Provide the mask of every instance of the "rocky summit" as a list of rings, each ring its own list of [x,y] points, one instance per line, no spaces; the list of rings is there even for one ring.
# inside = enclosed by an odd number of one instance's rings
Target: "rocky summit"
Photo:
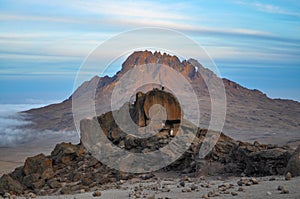
[[[207,130],[196,127],[192,123],[185,121],[180,107],[177,100],[172,94],[162,90],[155,89],[145,93],[137,92],[135,102],[124,104],[134,122],[139,127],[148,126],[157,115],[151,110],[153,106],[157,105],[165,111],[162,118],[158,117],[158,119],[163,119],[163,124],[156,128],[157,132],[156,134],[146,138],[142,138],[124,133],[116,123],[113,112],[108,112],[92,119],[86,119],[82,121],[81,130],[83,134],[89,128],[88,121],[95,119],[98,121],[108,139],[116,146],[120,148],[124,148],[128,151],[136,153],[154,151],[169,144],[176,137],[176,133],[172,134],[171,131],[177,132],[179,124],[184,128],[196,128],[193,141],[187,150],[176,161],[160,170],[159,172],[175,172],[177,177],[180,174],[193,174],[197,176],[209,175],[216,176],[255,176],[282,175],[289,171],[291,176],[299,175],[299,148],[296,150],[288,146],[282,147],[275,145],[267,145],[256,142],[252,143],[237,141],[221,133],[216,144],[204,159],[199,159],[198,153],[209,130]],[[27,196],[31,194],[44,195],[53,195],[60,194],[81,193],[87,191],[92,191],[100,187],[105,188],[106,184],[112,182],[112,186],[119,187],[119,182],[133,178],[138,178],[145,180],[155,177],[156,172],[140,174],[128,173],[121,172],[110,168],[97,159],[85,148],[83,144],[74,145],[69,143],[56,144],[56,146],[50,155],[46,156],[43,154],[28,158],[23,166],[15,169],[12,173],[4,175],[0,178],[0,195],[8,194],[22,195]],[[254,184],[258,181],[252,179],[250,183]]]

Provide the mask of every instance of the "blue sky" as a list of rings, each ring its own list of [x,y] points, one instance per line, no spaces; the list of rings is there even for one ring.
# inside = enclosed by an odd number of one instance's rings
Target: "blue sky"
[[[161,1],[88,1],[72,0],[48,1],[30,0],[26,1],[14,0],[0,0],[0,103],[43,103],[50,100],[58,100],[66,98],[72,93],[75,75],[86,56],[102,42],[122,32],[137,28],[148,27],[157,27],[173,29],[183,33],[203,46],[218,66],[222,77],[225,77],[249,88],[257,88],[273,98],[286,98],[300,101],[300,0],[263,0],[255,1],[235,0]],[[120,68],[116,67],[116,71]]]

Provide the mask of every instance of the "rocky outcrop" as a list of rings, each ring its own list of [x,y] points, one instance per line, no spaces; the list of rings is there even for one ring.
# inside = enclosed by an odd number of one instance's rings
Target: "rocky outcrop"
[[[162,118],[160,119],[165,119],[167,123],[177,122],[178,123],[182,120],[183,116],[182,111],[180,105],[175,96],[170,93],[162,91],[162,90],[155,89],[151,91],[150,91],[145,94],[141,92],[137,93],[136,96],[136,101],[134,104],[131,108],[131,115],[137,115],[137,119],[139,120],[135,122],[140,126],[144,126],[148,125],[151,119],[153,120],[155,118],[151,118],[151,107],[152,109],[154,104],[155,105],[152,111],[152,117],[158,117],[157,119]],[[166,117],[167,118],[163,118],[163,113],[160,113],[160,111],[165,111]],[[159,105],[165,110],[158,110],[161,108],[157,106],[155,111],[155,106],[156,106]]]
[[[286,169],[286,173],[290,172],[292,176],[300,176],[300,145],[299,145],[293,154],[289,161]]]
[[[40,154],[34,157],[27,159],[25,165],[16,169],[11,173],[0,178],[0,195],[7,192],[18,195],[25,195],[29,193],[33,193],[40,195],[67,194],[93,190],[94,187],[104,185],[110,182],[117,182],[120,180],[126,180],[135,177],[142,179],[149,179],[144,176],[154,177],[149,174],[130,174],[111,169],[103,164],[86,151],[82,145],[74,145],[67,143],[61,143],[56,146],[51,155],[47,156]],[[240,175],[243,173],[248,176],[253,175],[259,176],[283,174],[287,161],[293,152],[292,148],[279,147],[267,145],[238,142],[223,134],[222,133],[216,145],[204,160],[197,160],[197,153],[205,137],[207,130],[198,129],[195,140],[188,150],[177,160],[170,165],[162,169],[160,172],[173,171],[184,173],[198,172],[207,175]],[[123,146],[121,142],[116,142],[119,147],[125,147],[127,151],[135,152],[139,152],[152,150],[156,150],[172,140],[171,136],[165,132],[161,132],[159,135],[153,136],[150,140],[140,139],[130,136],[125,136],[122,141],[124,141]],[[112,136],[110,139],[115,140]]]
[[[74,145],[67,143],[57,144],[50,156],[48,156],[41,154],[27,159],[24,166],[18,168],[13,172],[7,175],[3,175],[0,179],[0,195],[6,192],[21,195],[25,195],[31,192],[41,195],[62,194],[78,193],[82,190],[88,191],[93,187],[108,183],[109,182],[115,182],[122,179],[127,179],[131,176],[111,169],[102,164],[89,154],[85,150],[81,145]]]
[[[262,176],[283,174],[287,170],[294,175],[298,175],[299,169],[299,155],[300,147],[295,151],[289,147],[279,147],[275,145],[267,145],[254,142],[253,144],[245,142],[237,141],[221,133],[216,144],[204,159],[199,159],[199,152],[208,134],[208,130],[198,128],[188,121],[184,119],[180,106],[176,99],[172,94],[162,90],[155,89],[146,93],[138,93],[134,103],[125,103],[121,109],[114,112],[109,112],[100,116],[90,119],[86,119],[81,122],[82,140],[89,139],[88,135],[83,134],[87,129],[91,130],[96,129],[89,125],[91,120],[99,123],[105,135],[114,145],[127,150],[132,153],[140,153],[154,151],[159,149],[169,144],[178,135],[170,133],[177,130],[180,123],[182,129],[195,129],[195,135],[189,148],[175,161],[171,164],[161,169],[161,171],[175,171],[183,173],[189,173],[194,172],[207,175],[233,175]],[[62,143],[57,145],[49,156],[42,154],[27,159],[24,166],[18,168],[13,172],[0,178],[0,195],[8,192],[19,195],[25,195],[29,193],[34,193],[40,195],[77,193],[82,190],[88,191],[97,186],[108,183],[140,176],[141,179],[149,179],[143,175],[125,173],[109,168],[95,158],[86,150],[82,144],[75,145],[68,143]],[[129,111],[134,122],[140,127],[155,125],[156,134],[143,138],[126,133],[121,130],[115,121],[114,114],[118,115],[122,120],[124,111]],[[97,145],[97,132],[92,132],[94,137],[90,137],[90,142]],[[156,113],[164,110],[166,112],[161,115]],[[153,106],[161,107],[153,111]],[[147,159],[143,159],[144,163],[147,164]],[[157,124],[151,120],[159,121]],[[152,174],[146,175],[152,177]],[[218,132],[209,132],[214,133],[218,134]]]

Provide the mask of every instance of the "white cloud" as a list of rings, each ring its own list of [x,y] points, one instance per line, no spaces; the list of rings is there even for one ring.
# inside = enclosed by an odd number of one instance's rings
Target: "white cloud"
[[[185,9],[184,4],[174,4],[170,5],[157,2],[149,1],[148,2],[144,1],[77,1],[73,0],[71,4],[74,7],[79,10],[83,10],[94,13],[115,17],[127,17],[155,19],[161,19],[176,20],[189,19],[186,15],[180,14],[176,11]]]
[[[28,129],[24,129],[19,126],[21,126],[30,123],[24,120],[25,119],[17,112],[27,110],[33,108],[44,106],[45,104],[12,104],[0,104],[0,147],[12,147],[23,144],[38,143],[45,143],[49,144],[50,141],[55,144],[64,141],[68,142],[71,141],[75,143],[79,141],[77,132],[67,132],[61,131],[57,132],[53,131],[38,131]]]
[[[286,10],[279,6],[278,6],[271,4],[265,4],[258,2],[251,2],[251,3],[243,1],[237,1],[238,4],[249,6],[254,8],[259,11],[268,13],[277,14],[287,15],[296,17],[300,17],[300,13],[298,13]]]

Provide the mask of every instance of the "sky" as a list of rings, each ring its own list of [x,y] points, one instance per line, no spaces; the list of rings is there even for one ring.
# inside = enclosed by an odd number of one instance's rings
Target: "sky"
[[[72,93],[74,80],[81,65],[90,52],[103,42],[123,32],[138,28],[149,27],[155,27],[171,29],[182,33],[202,46],[217,65],[221,76],[236,82],[250,89],[258,89],[265,93],[272,98],[300,100],[300,0],[260,0],[256,1],[236,0],[158,1],[99,1],[63,0],[57,1],[23,0],[0,0],[0,103],[46,103],[52,101],[62,100],[69,97]],[[109,76],[118,71],[120,67],[116,66]]]

